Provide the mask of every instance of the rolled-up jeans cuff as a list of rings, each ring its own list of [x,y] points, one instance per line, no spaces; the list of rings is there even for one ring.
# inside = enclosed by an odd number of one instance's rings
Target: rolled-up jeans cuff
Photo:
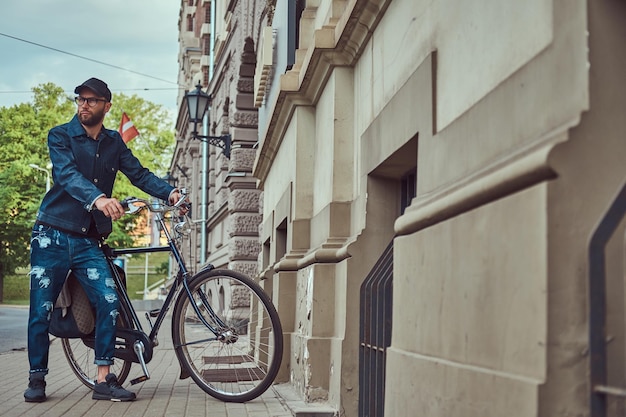
[[[97,358],[94,360],[94,364],[100,366],[114,365],[114,361],[112,359],[102,358]]]
[[[29,371],[29,376],[32,378],[41,378],[45,377],[48,373],[48,369],[35,369]]]

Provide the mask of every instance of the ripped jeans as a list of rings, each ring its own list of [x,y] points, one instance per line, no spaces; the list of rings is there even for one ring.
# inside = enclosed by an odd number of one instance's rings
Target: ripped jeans
[[[116,334],[116,325],[119,303],[113,278],[97,239],[93,238],[75,236],[38,223],[33,230],[31,240],[30,305],[28,328],[28,353],[30,365],[30,374],[46,375],[48,371],[49,341],[48,332],[52,310],[71,268],[84,289],[96,312],[95,333],[95,365],[112,365]]]

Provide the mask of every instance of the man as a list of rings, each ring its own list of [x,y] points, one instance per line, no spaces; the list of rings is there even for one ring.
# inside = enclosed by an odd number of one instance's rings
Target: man
[[[115,375],[110,373],[114,353],[115,329],[119,303],[109,267],[99,245],[102,239],[110,234],[113,220],[118,220],[125,212],[117,199],[111,197],[117,171],[124,173],[134,185],[155,197],[175,203],[182,197],[177,190],[145,168],[126,146],[118,132],[103,127],[104,117],[111,107],[111,93],[106,83],[96,78],[91,78],[75,88],[77,113],[68,123],[52,128],[48,136],[48,147],[53,169],[54,185],[44,197],[37,215],[31,241],[30,308],[28,328],[29,384],[24,396],[26,402],[41,402],[46,400],[44,378],[48,371],[49,339],[48,333],[51,312],[70,269],[75,273],[96,311],[95,338],[95,363],[97,367],[97,379],[92,398],[97,400],[130,401],[135,400],[135,394],[121,387]]]

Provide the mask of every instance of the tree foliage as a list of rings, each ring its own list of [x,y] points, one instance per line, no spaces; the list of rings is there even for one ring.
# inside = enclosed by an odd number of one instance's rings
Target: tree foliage
[[[118,130],[123,111],[127,114],[138,130],[140,135],[127,144],[142,164],[160,177],[164,177],[170,162],[174,146],[174,135],[172,118],[162,106],[147,101],[135,95],[130,96],[115,93],[112,99],[113,105],[105,120],[105,126],[110,129]],[[113,224],[113,231],[107,240],[112,246],[129,246],[133,244],[133,231],[146,223],[146,216],[125,216]],[[147,194],[134,187],[124,175],[118,175],[113,192],[113,197],[120,199],[130,196],[148,198]]]
[[[45,192],[46,173],[29,166],[33,164],[45,169],[50,165],[47,144],[48,129],[71,120],[76,110],[73,98],[64,94],[63,89],[51,83],[46,83],[33,88],[33,100],[29,103],[23,103],[7,107],[0,107],[0,302],[2,298],[2,282],[5,274],[13,273],[17,267],[26,267],[29,261],[30,234],[39,204]],[[135,95],[131,96],[115,93],[112,100],[113,105],[104,123],[107,128],[118,130],[122,112],[126,112],[140,132],[140,136],[131,141],[128,146],[146,167],[160,176],[164,176],[170,160],[174,144],[172,118],[162,106],[147,101]],[[141,216],[124,216],[120,221],[114,222],[114,230],[108,241],[113,245],[133,245],[133,239],[130,233],[141,220]],[[121,199],[130,195],[148,197],[131,185],[125,176],[119,174],[112,196]]]

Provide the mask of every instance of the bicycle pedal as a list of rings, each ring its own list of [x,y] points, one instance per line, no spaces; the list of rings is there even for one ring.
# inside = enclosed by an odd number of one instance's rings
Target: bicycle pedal
[[[159,315],[161,310],[159,309],[152,309],[154,310],[150,310],[149,313],[150,317],[155,318]]]
[[[149,378],[148,376],[144,375],[130,381],[131,385],[135,385],[139,383],[147,381]]]

